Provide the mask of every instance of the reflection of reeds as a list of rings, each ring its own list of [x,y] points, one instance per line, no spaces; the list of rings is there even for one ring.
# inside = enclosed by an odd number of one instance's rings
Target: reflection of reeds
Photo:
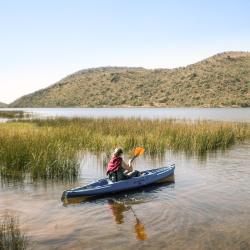
[[[106,151],[102,158],[102,164],[104,168],[106,168],[111,157],[111,151],[107,151],[107,153]]]
[[[18,250],[22,250],[26,249],[28,245],[28,241],[24,234],[21,233],[18,222],[17,218],[7,214],[2,218],[0,218],[0,249],[4,249],[9,250],[13,249]]]
[[[209,150],[222,149],[227,147],[238,141],[250,138],[250,125],[241,123],[215,122],[209,122],[203,121],[195,122],[168,120],[115,119],[67,119],[59,118],[57,119],[37,120],[21,122],[15,122],[4,124],[0,124],[0,159],[1,173],[8,173],[8,171],[18,171],[31,173],[34,178],[71,178],[77,176],[79,165],[76,159],[76,154],[78,150],[86,150],[94,152],[108,152],[119,145],[123,147],[126,151],[131,150],[136,146],[142,146],[146,149],[145,153],[156,155],[162,154],[166,149],[181,150],[188,152],[196,152],[201,154]]]

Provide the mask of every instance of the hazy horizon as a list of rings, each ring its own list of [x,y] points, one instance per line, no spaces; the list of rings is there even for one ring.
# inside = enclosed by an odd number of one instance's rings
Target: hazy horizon
[[[9,103],[22,96],[53,84],[65,76],[86,68],[109,66],[117,66],[155,68],[174,68],[188,65],[199,61],[215,54],[227,51],[250,51],[250,35],[248,31],[250,20],[248,13],[250,3],[246,1],[211,1],[201,2],[193,0],[184,3],[180,1],[143,1],[132,2],[127,0],[119,1],[110,0],[102,1],[51,1],[35,2],[26,0],[21,2],[14,0],[0,3],[0,30],[2,46],[0,48],[1,57],[0,64],[1,69],[0,82],[0,102]]]

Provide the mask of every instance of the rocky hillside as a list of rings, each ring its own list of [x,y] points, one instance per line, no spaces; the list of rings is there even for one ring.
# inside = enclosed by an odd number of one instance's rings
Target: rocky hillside
[[[89,69],[80,71],[68,76],[51,86],[28,95],[22,97],[11,104],[10,107],[92,107],[115,106],[143,106],[182,107],[186,106],[209,107],[232,106],[250,107],[250,52],[225,52],[188,66],[172,69],[158,69],[150,70],[142,68],[106,67]]]

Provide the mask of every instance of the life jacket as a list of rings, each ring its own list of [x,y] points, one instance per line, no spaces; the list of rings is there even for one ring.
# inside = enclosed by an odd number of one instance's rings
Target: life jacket
[[[112,172],[116,172],[118,170],[122,163],[122,158],[117,156],[113,156],[109,162],[107,168],[107,174],[111,173]]]

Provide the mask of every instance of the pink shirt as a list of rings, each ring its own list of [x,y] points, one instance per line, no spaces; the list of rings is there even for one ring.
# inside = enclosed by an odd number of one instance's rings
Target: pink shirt
[[[122,158],[121,157],[113,156],[109,162],[107,168],[107,174],[111,172],[114,172],[118,170],[119,166],[121,166],[122,162]]]

